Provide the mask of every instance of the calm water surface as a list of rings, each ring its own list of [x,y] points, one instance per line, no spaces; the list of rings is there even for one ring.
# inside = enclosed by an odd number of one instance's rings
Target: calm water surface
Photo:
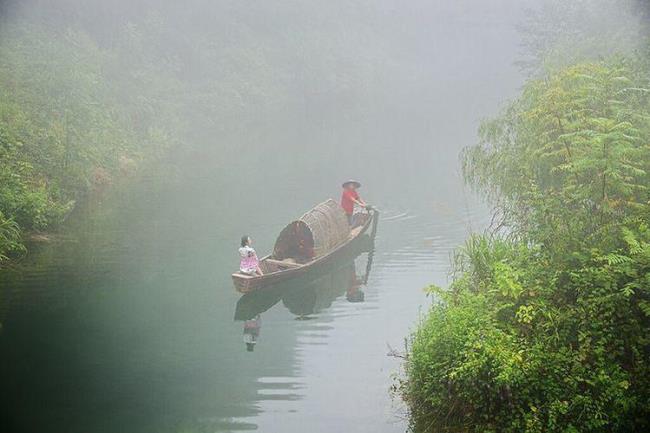
[[[296,191],[293,179],[275,179],[274,195],[242,204],[233,198],[203,198],[201,193],[229,180],[205,167],[190,174],[142,180],[76,213],[60,241],[42,246],[19,267],[2,276],[4,327],[0,342],[4,388],[14,397],[3,407],[5,424],[17,431],[115,432],[184,432],[257,430],[266,432],[341,431],[404,432],[402,405],[388,394],[393,375],[399,373],[399,359],[387,355],[392,349],[403,350],[405,337],[429,302],[421,289],[431,283],[446,284],[451,249],[463,241],[470,229],[484,224],[486,212],[472,203],[460,188],[442,199],[426,187],[413,194],[414,185],[384,186],[383,194],[368,183],[362,192],[382,209],[370,272],[366,245],[361,247],[327,271],[275,289],[265,297],[241,300],[230,282],[230,274],[237,266],[237,241],[244,230],[252,235],[259,253],[267,252],[284,224],[323,197],[338,195],[338,185],[327,185],[327,191]],[[253,353],[245,349],[242,321],[259,313],[260,334]],[[359,289],[364,293],[364,302],[349,302],[349,292],[366,279]],[[265,188],[256,178],[247,186],[255,197]]]
[[[458,151],[475,140],[479,119],[496,111],[501,103],[516,90],[521,77],[512,65],[517,50],[514,27],[496,14],[484,17],[485,25],[468,24],[461,9],[450,25],[432,26],[428,38],[414,38],[413,54],[426,59],[398,88],[385,88],[390,105],[377,105],[374,111],[351,116],[341,115],[336,104],[325,105],[317,96],[307,96],[299,115],[267,120],[231,138],[199,128],[192,147],[171,153],[170,161],[149,169],[143,167],[137,177],[116,183],[112,191],[77,208],[56,242],[41,244],[20,265],[0,273],[0,377],[4,402],[0,408],[1,431],[88,433],[166,433],[258,430],[265,433],[402,432],[406,429],[403,406],[388,393],[394,377],[400,370],[400,360],[387,354],[404,348],[404,340],[430,302],[421,289],[432,283],[446,285],[451,252],[473,231],[486,225],[488,213],[463,187],[458,171]],[[364,182],[360,194],[382,211],[368,282],[361,286],[364,302],[349,302],[347,294],[356,279],[366,279],[368,255],[362,248],[357,257],[347,257],[328,273],[275,289],[267,298],[241,300],[229,277],[238,264],[237,245],[244,232],[252,236],[259,254],[268,253],[282,227],[328,196],[339,200],[341,180],[354,176]],[[259,313],[260,334],[253,352],[247,351],[243,338],[243,320]]]

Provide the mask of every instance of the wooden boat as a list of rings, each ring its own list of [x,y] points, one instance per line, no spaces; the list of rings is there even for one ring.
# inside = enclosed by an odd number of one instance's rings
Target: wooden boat
[[[361,283],[360,288],[367,283],[372,264],[372,255],[374,247],[370,234],[363,234],[346,246],[344,251],[335,255],[326,266],[322,266],[287,281],[264,286],[262,290],[254,290],[241,296],[237,301],[234,316],[234,321],[244,321],[253,319],[258,315],[264,313],[281,301],[287,309],[295,315],[310,314],[315,311],[326,308],[339,296],[349,292],[353,283]],[[368,254],[364,275],[358,278],[355,260],[364,253]],[[295,305],[304,306],[296,310]]]
[[[351,228],[341,207],[334,200],[330,199],[313,208],[297,220],[293,221],[283,229],[276,241],[273,252],[260,260],[260,267],[265,275],[250,275],[238,272],[232,274],[232,279],[238,292],[247,293],[257,289],[293,278],[325,265],[345,250],[356,239],[368,231],[371,226],[376,230],[379,213],[375,210],[355,214],[355,225]]]

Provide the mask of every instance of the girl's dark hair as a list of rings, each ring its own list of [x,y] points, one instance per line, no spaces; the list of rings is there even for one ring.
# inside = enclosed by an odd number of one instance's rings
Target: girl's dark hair
[[[249,241],[249,236],[247,235],[245,235],[241,237],[241,247],[248,245]]]

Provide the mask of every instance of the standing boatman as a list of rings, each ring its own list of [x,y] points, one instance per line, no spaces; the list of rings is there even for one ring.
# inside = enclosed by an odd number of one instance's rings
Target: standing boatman
[[[341,206],[345,212],[348,220],[349,225],[352,227],[354,223],[354,206],[355,204],[365,208],[367,205],[360,197],[356,190],[361,187],[361,183],[355,180],[348,180],[342,184],[343,190],[341,200]]]

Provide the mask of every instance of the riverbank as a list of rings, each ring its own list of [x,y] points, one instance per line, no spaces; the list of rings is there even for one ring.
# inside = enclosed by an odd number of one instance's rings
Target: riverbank
[[[127,97],[121,97],[122,85],[128,75],[146,66],[144,62],[125,66],[125,59],[119,55],[119,46],[110,50],[102,47],[82,29],[74,27],[61,28],[52,24],[23,21],[3,24],[0,41],[0,56],[3,60],[0,72],[0,261],[24,256],[29,238],[45,239],[55,232],[79,202],[96,200],[117,182],[134,175],[146,164],[163,154],[179,131],[166,125],[164,102],[152,102],[147,108],[134,102],[157,88],[151,82]],[[120,76],[112,73],[118,69],[124,70]]]
[[[650,122],[650,80],[646,56],[574,64],[528,82],[519,97],[497,118],[482,124],[481,144],[467,149],[463,156],[466,179],[492,201],[501,231],[472,236],[456,255],[454,280],[447,290],[433,285],[428,290],[436,302],[410,339],[404,379],[397,385],[408,406],[413,432],[616,432],[647,431],[650,417],[650,279]]]

